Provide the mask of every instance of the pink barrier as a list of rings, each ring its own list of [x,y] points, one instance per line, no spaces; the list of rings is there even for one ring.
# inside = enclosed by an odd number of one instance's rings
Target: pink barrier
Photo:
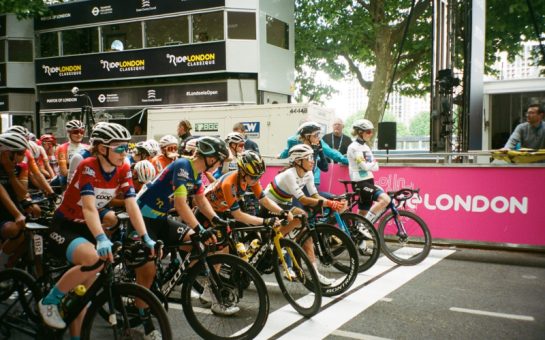
[[[375,176],[375,182],[385,190],[392,191],[405,187],[420,188],[420,199],[414,198],[408,202],[408,207],[424,219],[430,228],[433,238],[442,239],[499,243],[507,243],[537,246],[545,246],[545,224],[543,211],[545,191],[545,168],[521,167],[450,167],[446,166],[422,167],[382,166]],[[344,186],[337,180],[349,179],[347,166],[330,165],[330,171],[322,173],[320,190],[339,194],[344,192]],[[270,182],[280,168],[270,166],[262,181],[263,185]]]

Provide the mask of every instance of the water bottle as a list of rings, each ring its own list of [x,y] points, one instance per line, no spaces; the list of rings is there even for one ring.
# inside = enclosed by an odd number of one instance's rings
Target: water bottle
[[[250,243],[249,248],[247,251],[247,257],[249,258],[257,251],[260,246],[260,242],[259,239],[255,239]]]
[[[248,261],[248,257],[245,245],[241,242],[237,242],[239,243],[236,243],[236,249],[238,254],[243,260]]]
[[[86,291],[86,287],[82,284],[78,285],[65,296],[62,301],[61,316],[64,317],[64,316],[69,314],[69,312],[72,307],[81,297],[85,295]]]
[[[166,281],[170,280],[178,268],[180,263],[179,259],[176,256],[169,264],[167,268],[164,273],[164,275],[165,281]]]

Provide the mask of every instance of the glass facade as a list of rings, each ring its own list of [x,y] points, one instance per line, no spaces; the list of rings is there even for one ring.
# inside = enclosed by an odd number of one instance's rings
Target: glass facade
[[[228,39],[243,39],[252,40],[256,39],[256,20],[255,13],[243,12],[227,12],[228,32]]]
[[[62,39],[63,55],[70,55],[90,53],[99,52],[98,27],[92,27],[90,28],[82,28],[70,30],[66,30],[61,32]]]
[[[224,14],[221,10],[220,12],[215,12],[199,14],[192,15],[193,38],[193,42],[203,42],[224,40],[223,21]]]
[[[172,45],[185,44],[189,43],[189,23],[188,16],[182,16],[180,17],[168,18],[153,20],[149,20],[145,22],[146,47],[155,47]]]
[[[37,43],[38,51],[37,50],[38,57],[48,57],[59,56],[58,32],[49,32],[47,33],[43,33],[38,35],[37,39]]]
[[[33,47],[32,40],[8,40],[8,61],[13,62],[33,62]]]
[[[270,16],[266,16],[266,39],[267,43],[284,49],[289,49],[289,28],[288,24],[284,22],[274,18]]]
[[[109,51],[119,51],[137,49],[142,48],[142,26],[141,22],[134,22],[130,23],[107,25],[101,27],[102,33],[102,50],[106,52]]]

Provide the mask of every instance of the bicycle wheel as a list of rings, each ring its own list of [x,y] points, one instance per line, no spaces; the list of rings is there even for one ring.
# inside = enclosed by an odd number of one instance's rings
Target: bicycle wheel
[[[110,311],[108,304],[108,297],[106,293],[102,293],[93,300],[85,316],[82,327],[82,339],[106,339],[115,338],[114,333],[117,332],[117,339],[143,339],[148,337],[153,339],[152,331],[157,339],[159,334],[162,339],[172,339],[172,333],[168,317],[165,310],[159,300],[147,289],[141,286],[130,283],[113,283],[112,288],[113,306],[115,311],[116,325],[113,326],[99,314],[102,309]],[[143,320],[135,304],[135,299],[141,299],[149,308],[149,315]]]
[[[315,229],[323,247],[321,256],[314,245],[314,250],[318,272],[326,277],[335,280],[330,286],[321,285],[323,296],[333,296],[341,294],[351,287],[358,273],[358,256],[356,248],[349,236],[334,226],[326,224],[316,224]],[[302,245],[306,242],[313,242],[310,232],[306,231],[302,236],[299,243]]]
[[[243,260],[235,256],[227,254],[216,254],[206,257],[208,268],[217,270],[217,275],[211,274],[203,275],[203,265],[197,265],[191,269],[182,286],[182,302],[183,310],[189,324],[200,337],[207,339],[252,339],[264,328],[269,312],[269,298],[266,286],[260,275],[253,267]],[[195,287],[209,287],[211,306],[201,302],[201,296],[191,288]],[[230,313],[226,313],[225,309],[231,309]],[[203,308],[205,305],[212,308]]]
[[[349,212],[341,213],[341,218],[350,232],[350,236],[357,249],[359,264],[358,272],[360,273],[365,271],[372,267],[375,264],[379,257],[381,248],[379,235],[371,223],[361,215]]]
[[[320,310],[322,297],[320,284],[318,280],[317,273],[310,260],[299,245],[293,241],[284,238],[280,240],[280,245],[287,265],[292,269],[292,274],[284,269],[276,251],[273,251],[274,272],[282,294],[298,313],[306,317],[310,317],[316,314]],[[291,253],[294,257],[286,256]]]
[[[419,263],[427,257],[431,249],[432,241],[430,232],[425,222],[417,215],[409,211],[399,210],[399,214],[397,217],[390,213],[385,216],[380,222],[379,227],[379,234],[381,237],[381,244],[383,252],[389,259],[398,264],[403,265],[414,265]],[[400,223],[405,231],[405,235],[402,235],[399,231],[397,223]]]
[[[41,298],[41,292],[35,282],[34,278],[24,271],[19,269],[7,269],[0,272],[0,338],[33,339],[38,338],[41,334],[41,319],[37,307],[37,303]]]

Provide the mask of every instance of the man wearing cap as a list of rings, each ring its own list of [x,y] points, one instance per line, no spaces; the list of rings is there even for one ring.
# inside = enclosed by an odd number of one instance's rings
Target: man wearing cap
[[[259,153],[259,148],[257,144],[252,140],[247,137],[246,133],[247,129],[243,123],[239,122],[240,123],[236,123],[233,127],[233,132],[237,132],[241,133],[244,137],[245,138],[245,142],[244,149],[247,150],[252,150],[258,153]]]

